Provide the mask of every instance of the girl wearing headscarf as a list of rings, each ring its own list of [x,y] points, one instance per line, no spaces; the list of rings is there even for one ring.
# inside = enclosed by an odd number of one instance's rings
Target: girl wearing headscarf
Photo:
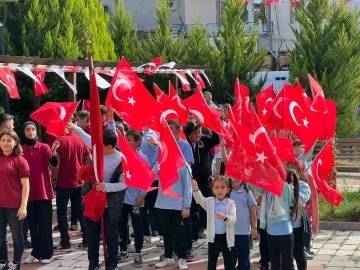
[[[56,150],[59,146],[57,139],[53,144],[52,149],[47,144],[39,142],[37,134],[37,128],[35,123],[28,121],[23,124],[22,129],[24,133],[24,143],[23,147],[24,157],[28,162],[30,170],[30,176],[29,180],[30,184],[29,202],[27,207],[29,227],[31,236],[32,245],[33,249],[30,256],[26,258],[24,262],[27,264],[33,263],[37,258],[42,264],[47,264],[53,261],[53,249],[52,226],[52,200],[54,196],[51,179],[50,178],[49,165],[56,167],[58,164],[58,160]]]

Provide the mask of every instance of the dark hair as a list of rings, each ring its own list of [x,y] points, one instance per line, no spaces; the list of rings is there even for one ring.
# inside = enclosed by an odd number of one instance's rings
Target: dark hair
[[[74,116],[71,116],[70,120],[69,118],[69,122],[72,122],[74,125],[76,122],[76,120]]]
[[[15,118],[11,115],[6,113],[1,113],[0,116],[0,125],[4,124],[6,121],[12,120]]]
[[[119,131],[124,137],[125,134],[124,129],[124,125],[120,122],[115,122],[115,124],[117,131]]]
[[[304,144],[300,141],[301,140],[296,139],[293,141],[293,147],[300,146]]]
[[[227,187],[229,188],[231,187],[229,178],[225,176],[221,175],[217,176],[216,176],[209,178],[212,180],[211,183],[211,188],[213,188],[214,183],[218,181],[224,181]]]
[[[106,146],[111,145],[114,149],[117,143],[117,136],[116,132],[113,131],[109,129],[105,129],[104,131],[103,129],[103,142],[104,146]]]
[[[142,142],[143,136],[141,133],[133,129],[129,129],[126,133],[126,137],[132,136],[135,142],[140,142],[138,141]]]
[[[22,147],[21,147],[19,138],[17,134],[14,131],[10,130],[4,130],[0,135],[0,141],[3,136],[7,135],[11,137],[15,140],[16,144],[14,148],[13,149],[13,154],[18,155],[16,156],[21,156],[23,153]],[[3,151],[0,147],[0,152],[2,155]]]
[[[106,106],[104,105],[100,105],[100,110],[101,114],[107,114],[108,110]]]
[[[294,195],[293,206],[291,209],[290,218],[292,222],[296,221],[301,215],[301,208],[299,205],[299,180],[296,173],[296,169],[293,169],[293,168],[287,173],[286,182],[289,184],[293,183],[294,189]],[[292,164],[293,163],[288,163],[288,165]],[[300,174],[300,171],[297,172]]]
[[[81,119],[87,118],[88,122],[90,118],[90,112],[86,110],[81,110],[76,112],[76,117],[79,117]]]
[[[181,126],[180,122],[176,119],[171,119],[167,121],[168,126],[169,125],[173,125],[178,129],[182,128],[181,127]]]

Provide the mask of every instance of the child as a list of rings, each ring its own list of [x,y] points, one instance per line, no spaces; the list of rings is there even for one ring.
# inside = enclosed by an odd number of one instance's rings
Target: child
[[[248,189],[248,185],[244,182],[237,180],[231,180],[232,190],[230,194],[230,198],[235,201],[236,208],[236,212],[237,220],[235,226],[235,246],[233,249],[233,255],[234,265],[238,260],[238,270],[250,270],[250,232],[253,237],[257,237],[257,229],[256,206],[256,202],[253,193]]]
[[[29,178],[30,172],[28,162],[21,156],[23,152],[17,134],[13,131],[8,130],[2,132],[0,135],[0,217],[0,270],[10,269],[13,270],[19,270],[24,249],[23,226],[23,222],[27,215],[27,207],[29,192]],[[7,224],[9,225],[12,235],[14,246],[13,264],[8,268],[8,259],[6,237],[6,232]]]
[[[128,187],[125,195],[122,213],[120,220],[118,224],[118,229],[121,241],[120,242],[120,259],[126,259],[129,257],[127,247],[129,238],[128,223],[129,214],[130,215],[134,232],[135,251],[134,264],[135,267],[142,267],[143,264],[141,255],[141,251],[143,247],[144,238],[143,231],[143,217],[144,213],[143,211],[144,199],[146,195],[145,191],[131,187]],[[126,139],[128,143],[133,150],[138,152],[141,157],[149,164],[147,157],[140,151],[139,147],[142,141],[142,135],[138,132],[134,130],[129,129],[126,133]]]
[[[194,199],[207,213],[207,224],[208,256],[208,270],[215,270],[216,268],[218,257],[220,252],[223,254],[225,270],[234,270],[234,264],[231,252],[231,248],[234,247],[234,225],[236,222],[236,207],[234,201],[226,197],[230,190],[229,185],[229,180],[224,176],[216,176],[211,185],[212,191],[216,198],[212,197],[205,198],[199,190],[197,182],[193,179],[192,182]]]
[[[300,216],[298,204],[299,200],[299,183],[297,177],[294,178],[292,173],[288,172],[285,185],[282,191],[281,197],[275,195],[269,192],[264,193],[261,203],[261,208],[260,227],[263,229],[267,228],[267,234],[268,246],[272,270],[277,270],[284,269],[291,270],[295,269],[293,259],[293,250],[294,242],[292,225],[292,221],[297,219],[298,216]]]
[[[287,163],[287,168],[292,174],[294,180],[295,178],[299,179],[299,200],[301,209],[301,213],[293,223],[292,226],[293,227],[294,243],[293,254],[296,261],[297,267],[298,270],[307,270],[307,260],[306,256],[305,251],[304,233],[302,224],[307,218],[306,214],[305,205],[309,202],[311,194],[310,188],[306,181],[305,177],[301,175],[300,167],[298,163]],[[310,231],[309,234],[308,240],[310,240]]]

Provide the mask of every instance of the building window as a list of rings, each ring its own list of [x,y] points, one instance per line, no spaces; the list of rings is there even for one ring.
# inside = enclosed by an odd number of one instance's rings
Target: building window
[[[175,10],[175,0],[167,0],[167,2],[168,10],[173,11]]]
[[[105,13],[109,13],[109,9],[107,5],[104,5],[104,9]]]

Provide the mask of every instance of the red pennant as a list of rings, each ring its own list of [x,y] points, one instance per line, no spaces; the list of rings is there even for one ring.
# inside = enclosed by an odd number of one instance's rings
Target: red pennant
[[[199,88],[201,90],[205,88],[206,88],[205,84],[198,71],[194,71],[193,74],[198,84],[197,88]]]
[[[16,83],[16,78],[15,80],[14,72],[9,68],[0,68],[0,79],[3,84],[7,89],[9,93],[10,98],[15,99],[20,99],[19,93],[18,90]]]
[[[85,110],[90,112],[90,101],[83,99],[82,102],[82,110]]]
[[[190,91],[190,84],[187,79],[185,73],[181,71],[177,71],[179,72],[175,72],[175,73],[180,80],[182,87],[182,88],[184,92],[189,91]]]
[[[48,89],[44,83],[45,75],[46,74],[45,70],[41,69],[35,69],[34,71],[34,75],[37,77],[38,81],[35,81],[35,96],[40,96],[48,92]]]
[[[163,62],[162,58],[160,57],[156,57],[158,58],[154,58],[151,63],[146,64],[146,66],[143,71],[143,73],[148,74],[146,75],[152,76],[154,73],[160,66]]]
[[[328,184],[328,180],[332,170],[335,165],[334,157],[332,140],[329,140],[321,151],[318,155],[313,161],[311,165],[311,169],[313,176],[313,178],[319,191],[320,191],[326,201],[336,206],[340,204],[342,200],[342,194],[336,190]]]

